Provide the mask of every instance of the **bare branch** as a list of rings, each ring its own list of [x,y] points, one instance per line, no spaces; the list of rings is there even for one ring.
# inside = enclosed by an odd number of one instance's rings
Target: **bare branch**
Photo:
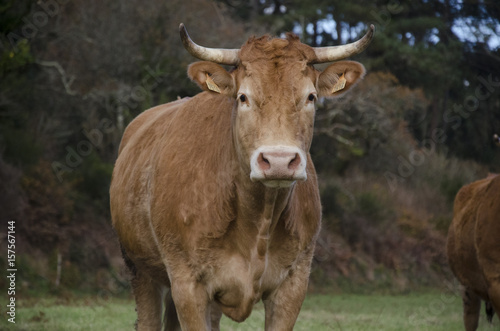
[[[71,85],[74,81],[75,77],[71,75],[71,76],[68,77],[64,69],[59,63],[59,62],[54,61],[50,61],[36,60],[36,63],[42,66],[49,67],[54,67],[58,71],[61,76],[61,80],[67,94],[72,95],[77,95],[77,92],[71,89]]]

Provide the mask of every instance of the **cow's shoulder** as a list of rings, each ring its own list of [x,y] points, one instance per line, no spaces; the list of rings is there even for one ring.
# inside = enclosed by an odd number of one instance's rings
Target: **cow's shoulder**
[[[193,240],[200,236],[210,235],[216,237],[222,235],[235,216],[233,203],[235,191],[234,174],[237,169],[237,160],[232,147],[231,116],[233,101],[227,97],[210,92],[202,92],[185,103],[160,124],[162,134],[154,151],[154,173],[152,193],[152,213],[156,222],[165,224],[168,218],[169,227],[163,227],[158,231],[182,233]]]

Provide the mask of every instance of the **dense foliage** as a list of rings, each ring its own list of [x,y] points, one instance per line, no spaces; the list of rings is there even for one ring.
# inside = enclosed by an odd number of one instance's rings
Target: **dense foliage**
[[[361,1],[232,0],[150,1],[146,4],[137,0],[120,1],[8,0],[0,4],[0,204],[2,225],[13,219],[17,221],[21,260],[27,270],[25,286],[52,285],[58,280],[64,287],[114,290],[121,285],[119,248],[109,223],[108,191],[113,164],[124,128],[140,111],[199,91],[186,77],[186,66],[194,60],[184,50],[178,36],[178,24],[184,21],[195,41],[207,46],[237,48],[252,34],[295,32],[309,45],[318,46],[342,44],[358,39],[372,22],[376,27],[376,37],[367,52],[356,57],[369,71],[365,79],[350,95],[335,101],[322,100],[318,106],[316,135],[312,152],[319,173],[324,210],[324,230],[319,242],[313,282],[339,284],[345,279],[379,284],[399,280],[403,289],[414,274],[430,283],[446,269],[443,246],[453,198],[460,186],[499,168],[500,155],[490,137],[500,129],[500,4],[494,1]],[[62,257],[62,274],[56,273],[58,257]]]

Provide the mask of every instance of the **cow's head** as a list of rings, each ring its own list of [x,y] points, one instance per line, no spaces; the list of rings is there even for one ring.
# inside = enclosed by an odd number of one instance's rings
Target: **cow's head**
[[[364,75],[365,69],[359,62],[347,61],[335,62],[322,71],[315,70],[313,64],[336,61],[361,52],[367,47],[373,35],[373,25],[363,38],[354,43],[341,46],[314,48],[301,43],[296,36],[289,34],[286,39],[270,38],[266,36],[259,38],[250,38],[241,49],[212,49],[197,45],[190,39],[182,23],[180,27],[181,38],[185,47],[193,56],[206,61],[193,63],[189,68],[188,74],[202,89],[216,93],[222,93],[234,99],[233,128],[234,141],[240,162],[248,173],[252,181],[259,181],[269,187],[287,187],[297,180],[307,180],[306,164],[308,152],[312,141],[315,109],[315,103],[318,97],[336,97],[348,91]],[[235,69],[229,72],[218,64],[234,65]]]

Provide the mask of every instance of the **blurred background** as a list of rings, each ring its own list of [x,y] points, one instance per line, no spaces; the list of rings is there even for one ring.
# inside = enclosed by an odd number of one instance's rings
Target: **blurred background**
[[[368,50],[353,59],[364,63],[368,75],[349,95],[337,100],[319,100],[312,154],[318,172],[323,206],[323,226],[314,260],[310,286],[313,291],[402,293],[419,288],[443,287],[451,277],[444,252],[447,230],[452,217],[453,199],[460,186],[500,170],[500,151],[491,138],[500,128],[500,2],[493,0],[388,1],[286,0],[147,0],[108,1],[86,0],[6,0],[0,2],[0,175],[1,265],[5,266],[7,221],[16,221],[16,261],[18,269],[17,296],[87,292],[113,296],[129,293],[128,276],[124,268],[117,241],[110,224],[108,189],[122,133],[129,122],[147,108],[200,92],[186,76],[187,65],[195,60],[183,49],[178,32],[179,23],[184,22],[194,41],[205,46],[239,48],[249,36],[267,34],[279,36],[288,31],[296,32],[304,43],[314,46],[340,45],[359,39],[371,23],[376,26],[375,38]],[[1,277],[0,286],[5,289],[7,278]]]

